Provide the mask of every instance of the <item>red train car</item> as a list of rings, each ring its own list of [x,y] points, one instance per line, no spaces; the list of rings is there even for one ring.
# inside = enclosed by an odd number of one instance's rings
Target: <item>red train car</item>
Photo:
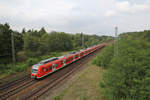
[[[31,69],[31,78],[35,78],[38,79],[43,77],[56,71],[57,70],[58,70],[64,67],[69,64],[73,63],[73,62],[78,60],[91,53],[95,51],[100,48],[105,46],[105,44],[99,44],[101,45],[97,45],[84,49],[81,50],[76,52],[72,52],[68,54],[63,56],[50,58],[45,60],[40,61],[39,63],[32,66]]]

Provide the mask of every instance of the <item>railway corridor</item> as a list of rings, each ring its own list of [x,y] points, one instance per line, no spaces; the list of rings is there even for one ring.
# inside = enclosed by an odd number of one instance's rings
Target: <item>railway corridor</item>
[[[0,92],[1,92],[0,96],[0,100],[17,100],[15,99],[24,100],[33,100],[38,99],[43,96],[44,96],[46,92],[54,91],[52,90],[60,87],[60,86],[64,84],[74,75],[78,72],[86,68],[86,64],[94,57],[99,53],[102,51],[103,47],[96,51],[84,57],[84,58],[77,61],[57,71],[56,72],[49,75],[41,79],[37,80],[30,79],[29,75],[21,79],[14,81],[10,84],[7,84],[2,87],[4,88],[0,88]]]

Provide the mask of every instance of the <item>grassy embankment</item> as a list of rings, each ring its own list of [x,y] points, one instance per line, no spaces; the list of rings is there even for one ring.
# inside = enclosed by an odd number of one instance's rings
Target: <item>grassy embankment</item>
[[[72,84],[62,92],[55,97],[55,100],[105,100],[103,96],[100,92],[99,81],[102,81],[102,74],[104,70],[102,68],[96,67],[93,65],[89,64],[87,68],[81,72],[79,74],[75,80],[73,80]]]

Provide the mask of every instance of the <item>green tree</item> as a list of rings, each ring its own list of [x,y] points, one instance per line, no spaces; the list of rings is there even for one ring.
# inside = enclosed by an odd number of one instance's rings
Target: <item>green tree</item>
[[[107,70],[106,72],[105,72],[103,77],[104,81],[102,82],[101,83],[102,89],[104,94],[108,100],[149,100],[150,98],[150,65],[150,44],[146,37],[145,36],[150,33],[145,31],[143,32],[133,32],[121,34],[119,37],[120,37],[119,42],[119,52],[117,56],[113,56],[113,45],[109,46],[107,46],[104,50],[99,56],[94,59],[93,63],[99,66],[101,66],[108,69]]]
[[[11,34],[12,30],[11,30],[9,25],[7,22],[6,24],[2,25],[4,24],[0,24],[0,58],[1,62],[0,63],[7,63],[11,61],[11,54],[12,56],[11,51]]]

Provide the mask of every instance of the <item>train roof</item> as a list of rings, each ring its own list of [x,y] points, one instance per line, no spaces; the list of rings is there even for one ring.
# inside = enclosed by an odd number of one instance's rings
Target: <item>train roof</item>
[[[57,57],[51,57],[53,58],[46,59],[39,62],[39,63],[32,66],[34,70],[35,69],[38,69],[40,65],[47,64],[45,63],[51,62],[58,59]]]
[[[70,53],[59,57],[57,58],[62,58],[67,57],[72,55],[74,55]]]
[[[45,60],[40,61],[39,64],[44,64],[58,59],[57,57],[53,57]]]

